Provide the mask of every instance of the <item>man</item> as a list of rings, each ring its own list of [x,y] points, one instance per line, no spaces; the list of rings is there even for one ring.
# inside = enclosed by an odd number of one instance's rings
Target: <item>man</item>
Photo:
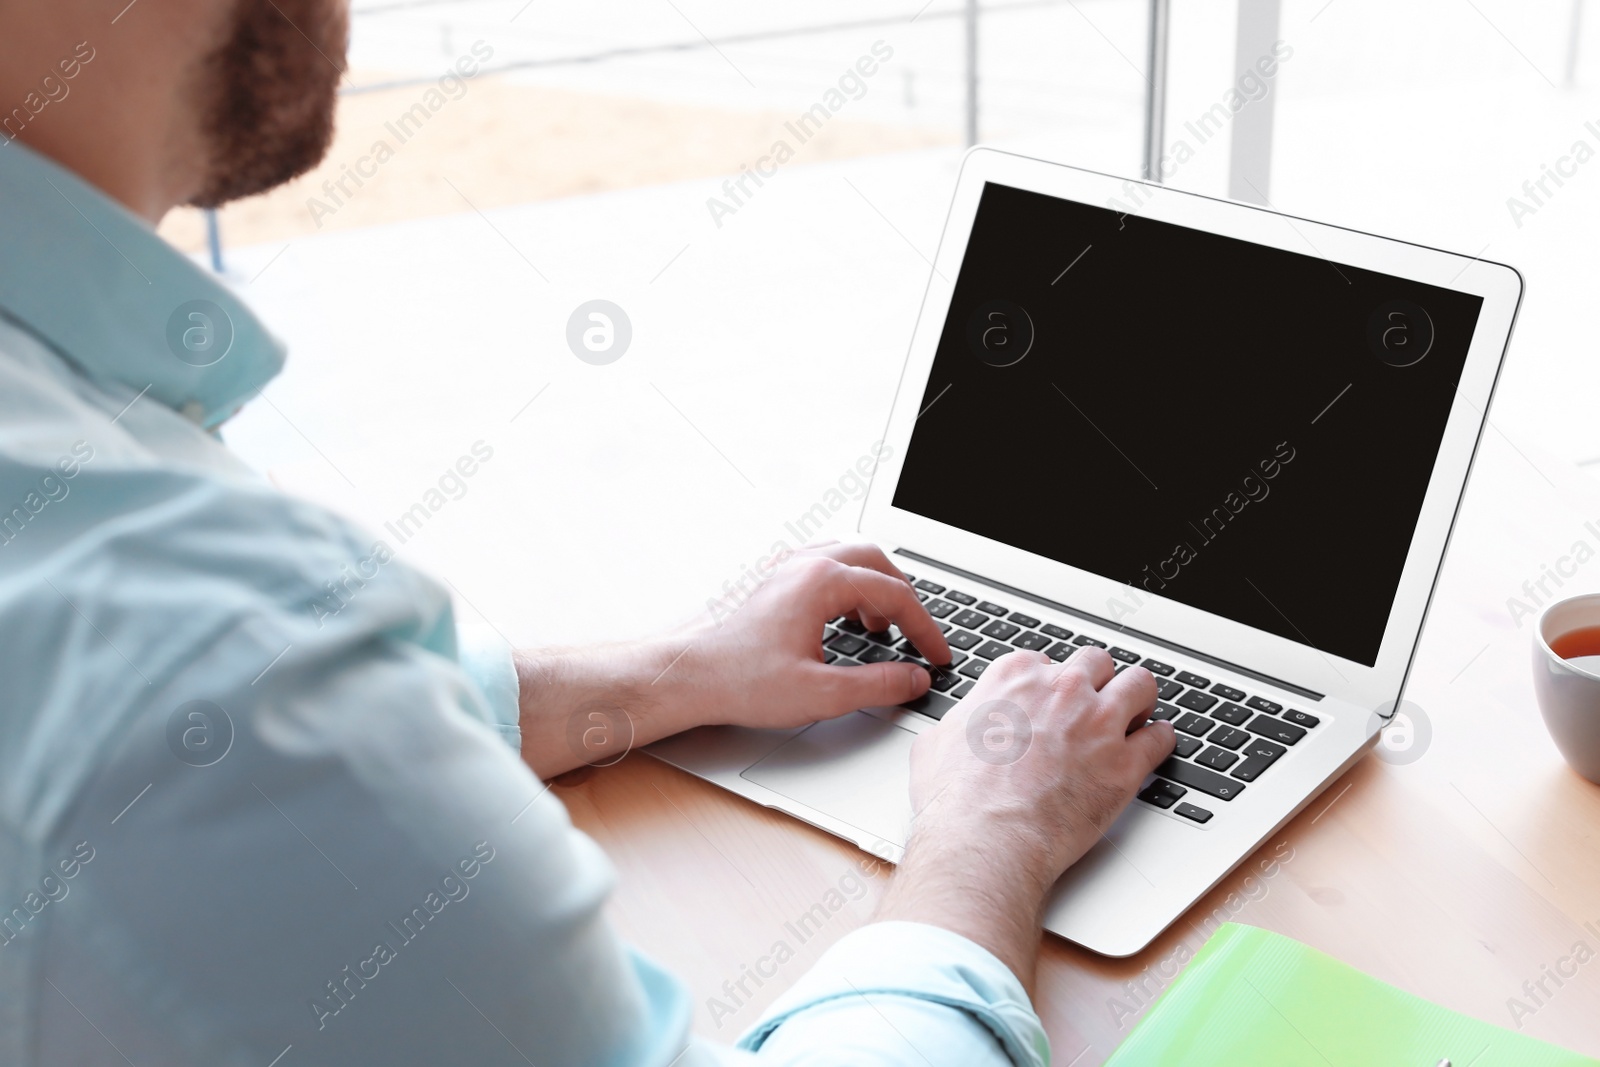
[[[658,1067],[709,1063],[1043,1065],[1049,1049],[1029,999],[1045,892],[1090,847],[1173,743],[1169,725],[1139,727],[1154,702],[1153,678],[1088,648],[1062,666],[1022,651],[998,660],[963,705],[918,740],[913,759],[914,836],[872,924],[843,938],[730,1050],[691,1040],[689,991],[620,941],[602,916],[611,869],[540,781],[584,761],[568,730],[598,707],[624,709],[639,745],[702,722],[781,727],[919,696],[930,680],[909,663],[840,668],[822,664],[818,636],[826,620],[845,613],[876,629],[895,623],[933,658],[949,650],[898,571],[871,546],[813,546],[793,558],[729,621],[623,647],[551,652],[459,649],[447,594],[394,560],[374,570],[372,539],[326,511],[278,494],[230,456],[214,431],[281,366],[281,350],[239,302],[150,231],[175,204],[213,205],[264,190],[312,167],[326,149],[349,21],[342,0],[12,0],[0,15],[0,634],[0,1064],[421,1064]],[[1033,745],[1008,768],[978,760],[963,739],[973,707],[1001,698],[1028,710]],[[344,591],[339,612],[317,611],[331,581]]]

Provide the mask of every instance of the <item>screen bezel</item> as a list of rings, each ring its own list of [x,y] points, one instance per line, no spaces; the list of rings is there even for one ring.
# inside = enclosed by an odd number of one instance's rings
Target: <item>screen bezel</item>
[[[1038,596],[1106,618],[1113,597],[1130,604],[1125,586],[1109,579],[895,507],[892,502],[983,190],[991,182],[1099,207],[1114,201],[1137,208],[1137,215],[1481,296],[1484,301],[1374,666],[1368,666],[1145,591],[1136,613],[1120,619],[1128,627],[1312,690],[1373,708],[1397,698],[1409,666],[1509,339],[1523,287],[1521,276],[1509,266],[1284,215],[1278,212],[978,147],[966,153],[883,440],[887,446],[868,488],[858,529],[865,537],[955,565]]]

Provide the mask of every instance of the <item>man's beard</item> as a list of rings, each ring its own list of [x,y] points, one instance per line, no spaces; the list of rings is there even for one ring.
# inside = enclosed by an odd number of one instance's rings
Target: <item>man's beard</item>
[[[238,0],[221,45],[207,58],[201,77],[203,136],[208,163],[203,185],[190,203],[208,208],[267,191],[315,167],[331,146],[338,84],[344,70],[349,26],[347,0]]]

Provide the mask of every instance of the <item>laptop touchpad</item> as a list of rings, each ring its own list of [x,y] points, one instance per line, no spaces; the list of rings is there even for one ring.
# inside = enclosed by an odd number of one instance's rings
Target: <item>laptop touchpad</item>
[[[912,813],[909,795],[909,757],[916,734],[871,715],[855,712],[812,725],[742,772],[743,778],[863,831],[867,836],[904,846]]]

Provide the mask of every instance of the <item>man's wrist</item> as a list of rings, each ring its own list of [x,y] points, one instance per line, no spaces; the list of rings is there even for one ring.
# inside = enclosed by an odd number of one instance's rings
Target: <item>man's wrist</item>
[[[914,834],[901,867],[931,889],[965,895],[980,894],[988,901],[1014,914],[1036,918],[1042,910],[1043,903],[1054,881],[1039,858],[1039,851],[1032,834],[1018,834],[1003,827],[987,832],[969,829],[952,832],[931,827]]]
[[[671,681],[681,665],[682,643],[663,638],[585,649],[519,650],[512,653],[519,687],[519,714],[525,760],[544,778],[583,765],[615,762],[632,749],[698,724],[695,707]]]

